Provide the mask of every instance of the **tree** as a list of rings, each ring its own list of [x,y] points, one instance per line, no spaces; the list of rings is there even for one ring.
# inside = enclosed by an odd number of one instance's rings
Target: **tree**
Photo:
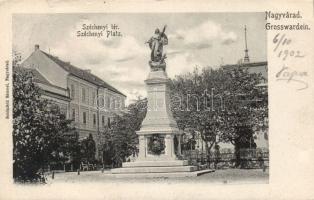
[[[140,128],[147,111],[146,107],[147,105],[147,100],[146,99],[142,100],[138,100],[136,103],[128,105],[127,112],[115,116],[110,128],[107,128],[103,135],[105,143],[104,146],[104,161],[108,164],[112,164],[115,166],[120,166],[122,162],[126,161],[129,156],[137,154],[138,150],[137,146],[138,144],[138,137],[136,133]]]
[[[261,81],[261,75],[257,74],[251,74],[246,70],[240,68],[236,68],[232,70],[224,70],[220,68],[215,70],[208,67],[199,72],[198,68],[195,68],[194,72],[179,76],[172,80],[172,91],[171,95],[172,105],[172,111],[180,129],[184,130],[187,129],[199,132],[205,144],[206,151],[208,155],[208,160],[210,160],[211,152],[212,147],[221,141],[230,142],[235,145],[236,155],[240,148],[247,148],[246,144],[254,142],[252,128],[259,124],[264,115],[255,108],[259,107],[253,103],[262,94],[256,89],[256,85]],[[267,107],[267,102],[262,105],[263,108]]]
[[[44,181],[43,176],[37,172],[50,162],[55,161],[53,162],[65,161],[70,156],[75,154],[70,147],[78,141],[73,137],[74,129],[71,125],[71,121],[66,119],[65,115],[61,113],[59,107],[52,102],[41,98],[40,88],[33,82],[33,74],[29,71],[23,68],[14,65],[13,70],[13,157],[14,161],[13,166],[13,176],[16,181],[29,182]]]
[[[225,105],[226,109],[222,113],[223,116],[221,141],[230,142],[235,146],[235,151],[236,161],[235,166],[243,167],[243,164],[240,158],[240,149],[255,149],[256,145],[254,141],[254,132],[265,127],[261,126],[260,125],[268,115],[268,100],[267,91],[260,89],[256,87],[263,79],[260,74],[251,74],[246,70],[239,68],[226,72],[226,77],[224,83],[228,89],[228,96],[225,97]]]
[[[209,68],[204,68],[200,74],[198,68],[195,68],[194,72],[181,76],[177,76],[172,82],[172,91],[171,95],[172,105],[172,109],[175,118],[178,123],[179,128],[183,130],[187,129],[198,132],[205,143],[205,147],[208,157],[208,161],[210,161],[211,150],[217,141],[217,137],[220,132],[220,126],[221,118],[218,107],[221,107],[219,99],[218,103],[212,94],[214,88],[216,93],[222,91],[223,81],[223,75],[222,70],[213,70]]]
[[[81,158],[91,163],[95,161],[96,145],[95,141],[94,140],[92,135],[90,133],[89,136],[81,141]]]

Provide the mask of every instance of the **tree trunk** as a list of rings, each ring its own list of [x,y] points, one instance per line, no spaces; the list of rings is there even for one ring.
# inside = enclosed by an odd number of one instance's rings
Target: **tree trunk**
[[[207,160],[208,165],[210,168],[210,163],[211,165],[210,160],[211,157],[209,149],[208,142],[204,141],[205,143],[205,148]]]

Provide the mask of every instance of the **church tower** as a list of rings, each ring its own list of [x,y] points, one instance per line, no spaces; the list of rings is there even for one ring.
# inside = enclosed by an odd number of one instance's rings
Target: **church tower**
[[[244,59],[244,63],[249,63],[250,61],[248,53],[247,42],[247,33],[246,24],[245,26],[245,30],[244,28],[245,32],[245,51],[244,49],[245,54]]]

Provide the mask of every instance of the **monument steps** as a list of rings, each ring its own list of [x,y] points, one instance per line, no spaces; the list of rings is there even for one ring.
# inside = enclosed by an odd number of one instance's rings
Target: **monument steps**
[[[106,177],[123,178],[177,178],[190,177],[194,177],[202,175],[208,173],[214,172],[215,171],[211,169],[207,169],[205,170],[190,172],[177,172],[159,173],[123,173],[125,174],[120,173],[120,174],[106,173],[102,174]]]
[[[127,167],[161,167],[182,166],[186,166],[188,165],[188,161],[186,160],[172,160],[174,161],[168,160],[158,160],[160,161],[154,160],[150,161],[144,160],[146,161],[127,162],[122,163],[122,167],[124,168]]]
[[[158,167],[154,166],[156,167],[137,167],[123,168],[119,168],[113,169],[112,168],[111,173],[115,174],[115,173],[119,174],[124,173],[162,173],[181,172],[192,172],[198,170],[198,167],[196,166],[168,166]]]

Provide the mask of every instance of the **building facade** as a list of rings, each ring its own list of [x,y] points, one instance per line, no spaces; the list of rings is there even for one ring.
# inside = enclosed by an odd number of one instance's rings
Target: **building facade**
[[[35,45],[35,51],[20,65],[24,68],[31,70],[35,76],[35,80],[41,89],[42,91],[42,97],[53,100],[60,108],[62,112],[66,115],[68,119],[72,119],[79,134],[79,138],[82,139],[87,137],[91,134],[96,144],[96,159],[100,160],[102,155],[100,137],[101,132],[104,131],[105,127],[109,126],[115,114],[119,114],[124,109],[126,96],[122,93],[98,77],[92,74],[90,70],[81,69],[72,65],[68,62],[63,61],[58,58],[40,50],[39,45]]]

